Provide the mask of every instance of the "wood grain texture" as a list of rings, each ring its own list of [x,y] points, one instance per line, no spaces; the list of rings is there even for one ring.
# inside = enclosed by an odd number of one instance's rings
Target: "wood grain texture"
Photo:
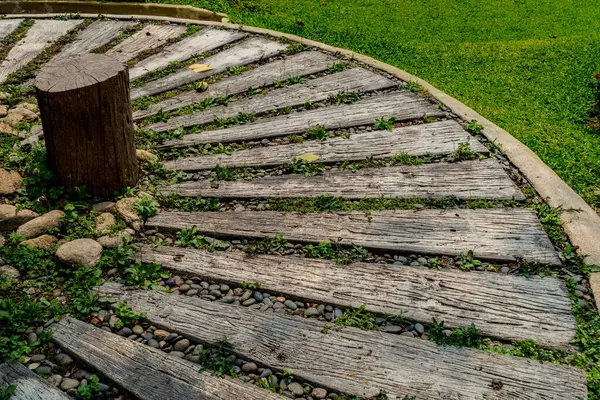
[[[201,60],[201,63],[207,64],[212,68],[210,71],[199,73],[194,72],[187,67],[183,68],[176,72],[165,77],[152,81],[141,87],[133,89],[131,95],[132,99],[136,99],[140,97],[158,94],[176,88],[185,84],[201,80],[224,71],[231,66],[240,66],[260,61],[278,54],[281,50],[285,49],[288,45],[258,37],[254,37],[221,52]]]
[[[532,339],[543,346],[554,348],[571,348],[570,341],[574,338],[577,327],[567,289],[563,282],[555,278],[532,278],[488,272],[465,272],[454,270],[438,270],[371,263],[357,263],[342,265],[331,261],[303,258],[266,255],[252,255],[242,252],[210,252],[203,250],[165,246],[143,246],[138,248],[135,259],[147,263],[158,263],[175,273],[237,285],[247,282],[260,282],[260,289],[312,302],[359,308],[364,303],[367,310],[378,313],[394,315],[403,310],[402,316],[408,320],[430,324],[433,318],[451,328],[466,328],[473,324],[486,335],[512,341]]]
[[[60,390],[52,386],[40,377],[23,365],[15,361],[9,361],[0,365],[0,389],[5,389],[12,384],[16,385],[15,393],[9,398],[12,400],[68,400],[71,398]]]
[[[147,73],[167,67],[172,62],[181,62],[186,60],[195,55],[204,53],[245,37],[247,35],[238,31],[205,28],[205,29],[191,36],[185,38],[166,47],[164,50],[141,61],[130,70],[130,79],[133,80]]]
[[[369,217],[363,212],[312,213],[276,212],[267,211],[259,212],[248,211],[240,212],[198,212],[194,213],[171,211],[164,211],[148,220],[147,226],[174,231],[196,226],[199,232],[220,237],[243,237],[260,239],[274,236],[279,232],[289,241],[305,243],[316,243],[340,239],[342,244],[353,244],[376,250],[455,256],[473,249],[476,257],[489,260],[514,262],[519,258],[541,263],[561,265],[559,258],[536,216],[535,212],[529,209],[510,208],[506,209],[455,209],[443,210],[427,209],[418,211],[402,210],[372,212]]]
[[[200,373],[200,365],[170,355],[146,345],[124,338],[69,317],[66,317],[51,326],[53,333],[52,339],[63,349],[111,380],[117,385],[140,400],[192,399],[207,400],[281,400],[282,397],[269,391],[233,378],[212,376],[209,371]]]
[[[188,134],[179,139],[168,140],[158,147],[160,149],[179,148],[209,143],[222,143],[252,141],[261,139],[301,133],[322,126],[326,129],[339,129],[362,125],[373,124],[376,119],[394,117],[399,121],[409,120],[429,116],[444,116],[443,112],[433,105],[410,92],[392,92],[392,93],[369,97],[348,105],[332,105],[310,110],[261,119],[256,122],[194,134]]]
[[[1,20],[0,21],[0,40],[3,39],[12,33],[21,23],[24,19],[3,19]]]
[[[76,40],[68,44],[62,49],[60,53],[53,57],[52,61],[56,61],[75,56],[84,55],[108,43],[115,38],[124,30],[138,24],[137,22],[127,21],[108,20],[106,21],[95,21],[77,35]]]
[[[310,102],[317,102],[325,100],[332,96],[345,92],[367,92],[386,89],[396,86],[395,82],[383,76],[361,68],[352,68],[336,74],[327,75],[301,84],[274,90],[266,94],[248,98],[222,106],[213,107],[203,111],[188,115],[182,115],[163,122],[155,123],[144,128],[158,132],[171,130],[180,127],[185,127],[210,123],[217,118],[227,118],[234,117],[240,113],[252,113],[259,114],[274,110],[280,110],[289,106],[295,106]]]
[[[135,141],[129,94],[129,83],[126,65],[108,56],[100,54],[86,54],[81,56],[66,59],[48,64],[36,78],[36,93],[40,110],[49,165],[54,169],[62,185],[70,189],[85,185],[87,192],[97,196],[108,195],[121,188],[136,185],[138,176],[138,162],[135,155]]]
[[[171,331],[175,331],[202,343],[215,343],[226,334],[233,351],[243,357],[280,370],[291,369],[296,377],[339,391],[367,397],[379,394],[380,390],[385,390],[390,398],[399,400],[412,395],[420,400],[543,399],[577,400],[586,398],[585,376],[582,371],[573,368],[464,348],[441,347],[424,340],[373,331],[361,331],[355,328],[333,329],[323,334],[323,322],[286,315],[282,313],[265,313],[239,306],[207,301],[197,298],[146,291],[128,291],[117,285],[113,284],[100,287],[101,296],[127,301],[135,312],[147,312],[147,318],[153,325]],[[492,381],[500,380],[503,384],[499,390],[492,389]]]
[[[458,143],[468,143],[473,151],[483,154],[489,154],[488,148],[472,137],[455,120],[445,120],[427,124],[421,124],[396,128],[391,131],[375,131],[355,134],[351,134],[349,138],[336,137],[322,141],[307,141],[302,143],[272,146],[263,146],[245,150],[239,150],[229,154],[218,154],[188,157],[164,162],[165,168],[190,172],[215,168],[217,164],[225,168],[260,166],[265,167],[278,166],[292,161],[294,157],[308,153],[317,155],[321,163],[329,164],[344,161],[354,161],[363,160],[369,157],[380,159],[391,157],[399,153],[406,153],[413,156],[423,156],[428,154],[439,155],[447,155],[453,153],[458,147]]]
[[[187,29],[185,25],[171,24],[150,24],[145,27],[106,52],[105,54],[110,56],[122,62],[132,59],[142,52],[156,48],[164,44],[170,40],[178,37],[184,34]]]
[[[83,20],[36,20],[33,26],[31,26],[24,37],[15,44],[8,54],[6,58],[0,65],[0,83],[4,82],[11,73],[15,72],[25,66],[32,60],[43,52],[43,50],[52,45],[58,39],[80,24]]]
[[[435,163],[416,166],[405,166],[381,168],[366,168],[355,172],[347,171],[326,172],[316,176],[307,176],[295,174],[257,178],[250,181],[243,180],[211,182],[207,180],[193,181],[159,187],[158,192],[164,195],[178,194],[185,197],[256,198],[276,198],[317,197],[323,195],[337,196],[348,199],[375,198],[408,198],[453,197],[462,199],[524,200],[526,198],[496,160],[489,159],[480,161],[468,161],[457,163]]]
[[[155,104],[144,110],[138,110],[133,113],[134,120],[139,120],[154,115],[160,111],[169,111],[188,106],[196,102],[200,102],[207,98],[235,95],[246,91],[251,88],[259,88],[273,85],[275,80],[282,81],[295,76],[304,76],[321,72],[327,69],[330,65],[335,63],[337,59],[332,56],[316,51],[305,51],[282,59],[258,66],[253,69],[231,77],[225,78],[209,86],[208,90],[204,92],[191,91],[183,93]]]

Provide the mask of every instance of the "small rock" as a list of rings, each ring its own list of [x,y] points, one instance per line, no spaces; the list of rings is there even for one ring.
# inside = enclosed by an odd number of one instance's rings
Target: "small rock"
[[[27,239],[37,237],[48,232],[49,230],[57,228],[62,225],[62,220],[65,215],[63,211],[57,210],[53,210],[29,221],[20,226],[17,230],[17,233]]]
[[[38,368],[39,366],[40,368],[40,364],[39,362],[36,362],[29,364],[28,367],[30,370],[34,370]]]
[[[251,362],[246,362],[248,363],[243,364],[241,368],[243,369],[241,370],[247,373],[253,373],[257,371],[258,369],[257,365],[255,363]]]
[[[305,315],[306,317],[310,317],[312,316],[319,315],[319,311],[315,308],[311,307],[307,309],[306,308]]]
[[[179,286],[179,291],[182,293],[184,293],[190,290],[190,285],[186,284]]]
[[[257,302],[262,302],[264,298],[263,294],[257,291],[256,290],[253,294],[254,300],[255,298]]]
[[[0,195],[9,195],[15,193],[21,186],[22,182],[22,178],[18,172],[14,171],[7,171],[3,169],[0,169]]]
[[[171,351],[169,354],[169,355],[177,358],[182,358],[182,360],[185,356],[186,355],[182,352],[178,351]]]
[[[35,219],[39,215],[31,210],[25,209],[17,211],[15,206],[7,204],[0,204],[0,231],[6,231],[13,230],[26,223]]]
[[[92,208],[93,211],[101,212],[105,212],[110,211],[115,208],[115,203],[113,202],[107,201],[105,202],[101,202],[93,205]]]
[[[53,375],[48,379],[49,383],[55,387],[59,387],[60,383],[61,385],[62,379],[63,379],[61,375],[56,374],[54,375]]]
[[[73,266],[94,267],[100,260],[102,253],[102,246],[97,242],[91,239],[83,238],[85,239],[78,239],[65,243],[58,248],[55,255],[65,264]]]
[[[58,240],[54,235],[45,234],[35,238],[23,241],[18,245],[25,246],[43,249],[50,249]]]
[[[144,328],[139,325],[135,325],[132,330],[133,333],[137,335],[142,335],[144,332]]]
[[[5,240],[4,236],[0,235],[0,247],[3,247],[5,244],[6,242],[6,238]],[[4,264],[0,264],[1,265],[2,265]]]
[[[506,266],[501,268],[500,272],[504,274],[508,274],[510,270],[510,268]]]
[[[5,105],[0,105],[0,117],[2,117],[6,116],[8,111],[8,107]]]
[[[170,333],[164,330],[163,330],[158,329],[154,331],[154,337],[157,341],[161,341],[165,339],[169,334]]]
[[[8,280],[16,280],[20,278],[20,272],[15,268],[11,266],[5,265],[1,266],[0,267],[0,277],[2,277]]]
[[[30,332],[27,338],[27,342],[30,344],[32,344],[36,342],[38,338],[37,339],[37,334],[34,332]]]
[[[178,341],[174,344],[173,348],[175,351],[179,351],[184,352],[190,345],[190,341],[187,339],[183,339]]]
[[[0,132],[1,132],[17,136],[19,134],[18,133],[12,126],[12,124],[10,124],[4,121],[4,117],[1,121],[0,119]]]
[[[116,220],[113,214],[105,212],[96,217],[96,221],[97,219],[96,230],[97,234],[101,236],[109,233],[112,227],[116,224]]]
[[[414,325],[414,330],[420,335],[424,333],[425,329],[423,325],[418,323]]]
[[[88,372],[84,370],[81,369],[71,374],[71,378],[74,379],[80,380],[85,378],[87,376]]]
[[[154,339],[150,339],[147,344],[151,347],[158,349],[160,347],[158,341],[157,341]]]
[[[40,362],[46,359],[46,356],[42,354],[34,354],[30,359],[31,362]]]
[[[175,333],[169,333],[163,340],[166,342],[170,342],[178,337],[178,336],[180,336]]]
[[[288,390],[292,392],[293,394],[297,396],[301,396],[304,395],[304,388],[300,384],[296,382],[293,382],[288,385]]]
[[[39,367],[38,367],[35,372],[39,375],[42,376],[47,376],[51,374],[52,372],[52,368],[49,366],[43,365]]]
[[[34,112],[26,108],[20,104],[12,109],[8,110],[7,117],[4,118],[10,117],[15,120],[30,122],[36,121],[38,119],[38,115]]]
[[[66,379],[63,379],[60,385],[60,388],[65,391],[69,390],[70,389],[76,389],[80,384],[79,380],[68,378],[64,378]]]
[[[117,334],[120,336],[124,337],[128,337],[132,334],[132,330],[131,329],[127,327],[124,327],[118,331]]]
[[[288,308],[292,310],[296,310],[298,307],[296,303],[290,300],[286,300],[284,303],[284,305]]]
[[[69,355],[64,353],[59,353],[61,354],[57,354],[54,359],[57,364],[61,366],[65,366],[70,364],[74,361],[73,360]]]
[[[321,388],[314,388],[310,395],[316,399],[325,399],[327,396],[327,392],[325,389]]]
[[[389,325],[385,325],[381,330],[385,332],[392,333],[399,333],[403,331],[403,329],[402,327],[398,325],[388,324]]]
[[[137,203],[138,198],[125,198],[118,200],[115,206],[116,210],[121,218],[132,228],[137,231],[141,229],[142,225],[141,218],[137,214],[133,208],[133,204]]]
[[[97,239],[96,241],[105,248],[117,248],[125,244],[125,242],[135,234],[133,230],[128,228],[122,231],[115,233],[111,236],[107,235],[108,236],[103,236]]]
[[[248,306],[252,305],[256,303],[256,299],[252,298],[250,298],[243,302],[242,303],[243,306]]]
[[[138,161],[152,161],[157,159],[157,156],[150,152],[145,150],[140,149],[136,149],[136,157]]]
[[[241,297],[240,300],[241,301],[243,302],[249,299],[252,295],[252,291],[250,290],[246,290]]]
[[[343,310],[339,309],[340,308],[335,308],[334,311],[334,318],[338,318],[342,316],[343,316],[344,313]]]

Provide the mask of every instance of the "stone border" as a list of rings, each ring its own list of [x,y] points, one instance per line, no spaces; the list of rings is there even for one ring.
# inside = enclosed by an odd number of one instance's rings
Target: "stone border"
[[[180,18],[205,21],[223,22],[227,22],[227,15],[223,13],[217,13],[204,9],[187,6],[164,4],[120,2],[102,2],[82,0],[54,0],[50,1],[40,0],[0,0],[0,14],[16,14],[23,13],[27,14],[36,13],[54,14],[73,13],[113,14],[126,15],[139,14],[141,18],[163,17]]]
[[[427,82],[402,70],[364,55],[303,38],[298,36],[261,28],[228,23],[226,17],[220,22],[160,16],[136,15],[116,15],[102,14],[106,17],[118,19],[131,19],[138,18],[182,23],[208,25],[240,30],[252,33],[267,35],[277,38],[284,38],[344,56],[363,63],[390,74],[402,80],[416,82],[422,85],[437,100],[468,121],[476,120],[484,126],[483,135],[489,140],[499,146],[513,164],[517,167],[539,194],[543,198],[553,207],[562,207],[564,211],[561,216],[562,224],[572,243],[578,247],[578,252],[586,256],[586,263],[593,265],[600,265],[600,216],[572,189],[530,149],[505,130],[496,125],[456,99],[442,92]],[[592,285],[600,310],[600,272],[592,275],[590,281],[598,284]],[[51,18],[57,14],[30,14],[29,17],[42,18]],[[59,2],[26,2],[32,4],[56,4]],[[97,17],[97,14],[81,14],[82,17]],[[88,4],[98,4],[104,6],[108,3],[84,2]],[[62,4],[79,4],[77,1],[68,1]],[[18,15],[6,15],[5,18],[23,17]],[[145,7],[138,7],[137,11],[144,11]],[[3,3],[0,3],[0,13],[3,9]]]

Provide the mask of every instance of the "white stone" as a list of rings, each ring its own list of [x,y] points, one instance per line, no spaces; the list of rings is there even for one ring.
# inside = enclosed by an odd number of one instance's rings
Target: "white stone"
[[[66,264],[73,266],[94,267],[100,260],[102,253],[102,246],[97,242],[91,239],[76,239],[60,246],[57,250],[56,255],[59,260]]]
[[[49,230],[60,227],[62,224],[62,219],[66,214],[60,210],[53,210],[29,221],[22,225],[17,229],[17,233],[28,239],[37,237],[48,232]]]

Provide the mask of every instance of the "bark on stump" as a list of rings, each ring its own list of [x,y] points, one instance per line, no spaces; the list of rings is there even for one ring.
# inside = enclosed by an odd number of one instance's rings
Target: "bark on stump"
[[[135,153],[134,131],[130,101],[128,69],[126,65],[108,56],[97,54],[89,54],[59,61],[46,66],[36,78],[36,91],[43,127],[49,166],[55,170],[62,185],[70,189],[83,185],[90,194],[101,196],[110,194],[116,190],[128,186],[134,186],[138,178],[138,164]]]

